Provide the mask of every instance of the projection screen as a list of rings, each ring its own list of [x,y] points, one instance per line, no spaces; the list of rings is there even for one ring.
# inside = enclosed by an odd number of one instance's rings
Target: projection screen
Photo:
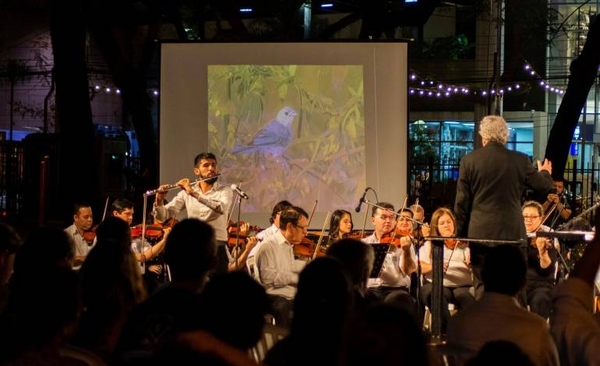
[[[240,186],[250,197],[241,203],[241,219],[266,229],[273,205],[284,199],[314,214],[310,227],[321,230],[327,213],[341,208],[352,212],[355,229],[360,229],[366,219],[366,229],[373,229],[369,219],[371,208],[363,204],[359,215],[354,211],[366,187],[371,187],[365,199],[372,202],[385,201],[401,208],[407,195],[407,124],[408,46],[405,42],[357,43],[162,43],[161,50],[159,121],[160,183],[174,183],[185,177],[193,179],[193,159],[199,152],[210,151],[217,155],[221,184]],[[232,206],[232,220],[236,221],[239,204]],[[172,191],[167,198],[171,198],[177,191]]]

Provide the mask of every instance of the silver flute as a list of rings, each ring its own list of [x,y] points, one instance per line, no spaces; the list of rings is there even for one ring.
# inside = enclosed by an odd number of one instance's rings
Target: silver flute
[[[154,195],[160,193],[164,193],[171,190],[179,188],[181,188],[178,184],[174,183],[176,184],[171,184],[166,187],[154,189],[155,190],[149,190],[144,193],[144,196],[149,196]],[[198,179],[190,183],[190,186],[195,187],[198,183],[212,179],[221,175],[222,174],[217,174],[212,176],[201,179]]]

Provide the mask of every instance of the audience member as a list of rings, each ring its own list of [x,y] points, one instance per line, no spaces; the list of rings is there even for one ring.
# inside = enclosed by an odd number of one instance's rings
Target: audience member
[[[298,290],[294,299],[293,316],[290,332],[288,336],[274,345],[266,354],[264,362],[270,366],[317,365],[335,365],[339,357],[340,351],[349,325],[354,321],[353,288],[343,264],[333,257],[319,257],[309,263],[300,274],[298,285]],[[318,351],[318,358],[315,353],[307,350],[307,340],[316,347],[323,345]]]
[[[600,227],[600,215],[597,211],[593,216],[593,223],[596,233],[592,241],[588,244],[582,257],[576,264],[568,279],[559,285],[553,299],[553,311],[550,317],[551,332],[557,345],[560,356],[561,365],[565,366],[584,365],[597,365],[600,359],[600,324],[593,312],[595,279],[600,265]]]
[[[9,281],[10,293],[6,311],[0,319],[0,364],[7,364],[11,359],[14,364],[60,364],[60,349],[66,346],[75,331],[82,308],[79,293],[79,283],[76,273],[72,271],[74,256],[73,243],[65,231],[57,228],[37,228],[32,231],[17,251],[14,262],[14,271]]]
[[[556,347],[551,337],[546,320],[536,314],[529,312],[518,305],[517,294],[525,287],[526,277],[526,263],[522,252],[516,245],[497,245],[491,249],[485,259],[482,275],[485,290],[481,299],[452,317],[449,322],[447,335],[448,345],[463,348],[467,356],[473,356],[489,341],[503,340],[515,343],[530,357],[534,364],[539,366],[552,365],[559,365]]]
[[[0,315],[5,311],[9,295],[9,288],[8,283],[13,271],[13,267],[14,257],[22,241],[19,235],[13,227],[6,223],[0,221]]]
[[[367,284],[371,273],[373,269],[373,265],[375,253],[372,246],[359,240],[346,238],[335,242],[328,247],[326,255],[337,259],[344,265],[348,273],[354,292],[355,298],[355,302],[358,312],[363,313],[366,309],[368,305],[367,292]]]
[[[214,229],[206,222],[196,219],[185,219],[174,225],[165,245],[165,262],[170,270],[171,276],[171,282],[166,284],[132,310],[122,331],[117,350],[119,354],[119,362],[123,364],[134,363],[149,358],[164,340],[175,337],[179,332],[194,329],[198,325],[199,307],[199,294],[207,283],[209,274],[215,269],[217,258],[217,247]]]
[[[379,303],[370,308],[365,318],[359,319],[351,325],[348,336],[348,340],[344,348],[338,365],[353,366],[375,365],[382,366],[409,365],[414,366],[430,366],[426,340],[419,324],[415,321],[414,316],[404,309],[391,304]]]
[[[536,366],[527,355],[515,344],[511,342],[499,340],[500,341],[490,341],[483,346],[474,358],[470,359],[464,366],[503,366],[507,365],[516,366]]]
[[[108,217],[97,228],[97,243],[88,255],[80,270],[83,289],[83,303],[85,307],[85,311],[82,315],[80,327],[75,342],[78,346],[93,352],[109,363],[123,327],[133,307],[145,299],[146,292],[138,264],[131,249],[131,240],[129,224],[117,217]]]

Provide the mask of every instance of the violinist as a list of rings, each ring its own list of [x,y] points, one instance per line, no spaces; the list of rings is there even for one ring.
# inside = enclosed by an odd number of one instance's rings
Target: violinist
[[[450,317],[448,306],[449,302],[455,305],[460,309],[464,309],[476,301],[471,291],[473,283],[470,265],[470,251],[468,245],[454,240],[448,240],[444,242],[443,257],[443,281],[442,332],[445,333],[446,325]],[[423,275],[423,284],[421,288],[421,301],[431,308],[432,282],[432,245],[431,241],[426,241],[419,251],[420,263]],[[454,216],[451,210],[447,208],[438,208],[431,216],[431,236],[452,237],[456,236],[456,225]]]
[[[527,274],[527,283],[525,289],[525,293],[530,310],[546,319],[549,318],[551,311],[552,294],[554,290],[559,243],[557,239],[551,240],[550,238],[536,237],[535,234],[538,231],[553,231],[550,227],[542,224],[543,209],[541,204],[536,201],[528,201],[523,204],[522,209],[524,223],[529,237],[529,243],[527,251],[527,261],[528,265]]]
[[[250,231],[250,224],[246,222],[245,222],[237,227],[238,232],[239,230],[240,237],[244,237],[245,239],[243,243],[234,246],[230,253],[229,248],[227,252],[229,258],[228,271],[232,272],[233,271],[245,269],[248,256],[251,251],[256,247],[259,242],[256,236],[247,236]]]
[[[544,214],[547,216],[546,221],[541,224],[545,224],[553,229],[556,229],[570,219],[572,214],[572,210],[568,202],[565,192],[565,179],[562,177],[558,178],[553,178],[553,184],[554,190],[547,194],[547,199],[542,205]]]
[[[163,272],[163,268],[162,264],[156,263],[147,266],[146,263],[156,258],[164,249],[166,243],[166,239],[171,228],[163,228],[163,238],[157,244],[153,246],[146,240],[142,242],[141,238],[132,238],[132,244],[131,248],[135,255],[136,260],[140,263],[140,267],[148,292],[152,292],[158,285],[155,277]],[[134,204],[127,199],[121,198],[115,200],[112,204],[110,209],[113,216],[122,219],[131,226],[133,220],[134,210]],[[153,274],[156,276],[149,276]]]
[[[350,212],[345,210],[335,210],[332,214],[330,221],[329,230],[329,245],[333,244],[332,243],[347,237],[353,230],[353,225],[352,216]]]
[[[291,324],[293,301],[297,288],[299,273],[307,262],[295,259],[293,247],[301,243],[308,230],[308,214],[303,208],[293,206],[283,210],[280,214],[280,229],[261,244],[255,256],[255,266],[258,278],[266,290],[269,297],[271,311],[278,325],[287,329]]]
[[[387,253],[381,270],[377,278],[370,278],[367,285],[369,297],[374,300],[399,306],[407,310],[417,318],[415,299],[410,294],[411,274],[416,271],[416,255],[409,232],[403,234],[398,231],[399,239],[394,238],[394,242]],[[380,202],[373,206],[371,220],[374,226],[373,234],[361,240],[368,244],[375,244],[385,242],[396,232],[397,215],[392,204],[385,202]],[[403,209],[401,215],[412,218],[411,210]],[[410,228],[411,221],[404,219]]]
[[[84,234],[88,231],[92,229],[93,223],[93,215],[91,206],[87,203],[79,202],[74,204],[73,213],[73,224],[64,230],[73,240],[75,247],[75,254],[74,269],[78,269],[81,265],[89,252],[96,242],[95,237],[91,242],[86,241]]]
[[[253,258],[258,250],[258,249],[262,243],[279,231],[279,225],[280,215],[282,211],[293,206],[290,202],[286,200],[282,200],[275,205],[272,210],[271,216],[269,219],[271,226],[257,233],[256,237],[258,241],[257,245],[249,252],[248,258]]]
[[[415,203],[408,208],[413,212],[414,216],[415,222],[413,222],[413,229],[414,231],[413,236],[418,239],[425,237],[430,236],[430,227],[425,221],[425,212],[423,207],[419,203]],[[423,225],[419,226],[418,222],[423,223]]]

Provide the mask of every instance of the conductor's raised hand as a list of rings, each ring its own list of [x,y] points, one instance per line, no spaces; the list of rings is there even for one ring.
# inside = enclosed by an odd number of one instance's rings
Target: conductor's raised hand
[[[549,174],[552,174],[552,163],[548,159],[544,159],[543,163],[538,160],[537,162],[538,170],[539,171],[545,170],[548,171]]]

